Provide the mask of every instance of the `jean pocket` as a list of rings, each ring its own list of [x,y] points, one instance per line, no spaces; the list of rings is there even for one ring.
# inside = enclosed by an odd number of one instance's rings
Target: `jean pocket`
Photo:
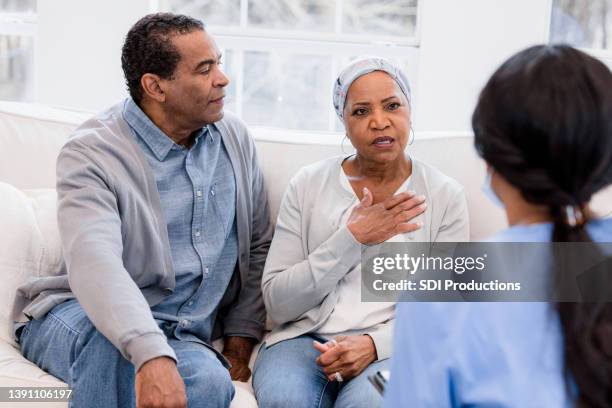
[[[22,344],[23,339],[30,333],[29,322],[27,322],[22,326],[18,328],[15,332],[15,336],[17,344]]]

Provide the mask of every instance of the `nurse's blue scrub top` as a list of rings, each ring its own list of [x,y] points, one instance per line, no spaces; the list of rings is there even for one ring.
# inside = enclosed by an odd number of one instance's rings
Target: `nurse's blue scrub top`
[[[407,407],[411,408],[430,407],[440,408],[472,406],[485,407],[522,407],[553,408],[574,406],[567,393],[563,373],[564,368],[562,335],[559,317],[553,305],[543,302],[505,303],[398,303],[391,369],[391,377],[385,397],[385,408]],[[549,242],[552,235],[552,223],[518,226],[507,229],[487,240],[497,242]],[[612,242],[612,219],[591,221],[586,228],[594,242]]]

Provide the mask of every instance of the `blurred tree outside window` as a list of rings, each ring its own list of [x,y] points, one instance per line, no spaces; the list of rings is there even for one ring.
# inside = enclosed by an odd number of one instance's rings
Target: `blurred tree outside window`
[[[36,0],[0,0],[0,100],[21,101],[31,101],[33,97],[33,75],[35,32],[36,10]]]
[[[612,50],[612,0],[553,0],[550,31],[550,43],[566,43],[576,47],[598,50]]]

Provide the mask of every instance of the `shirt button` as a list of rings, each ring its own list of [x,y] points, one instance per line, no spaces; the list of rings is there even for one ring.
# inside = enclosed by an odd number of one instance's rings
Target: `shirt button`
[[[180,322],[181,327],[185,328],[189,326],[190,323],[189,320],[188,320],[185,319]]]
[[[215,196],[215,190],[213,189],[211,189],[210,194],[213,196]]]
[[[194,302],[193,301],[189,301],[188,304],[188,306],[192,306]]]
[[[196,231],[195,234],[196,237],[200,237],[201,234],[200,231]]]
[[[209,268],[207,267],[206,266],[204,271],[206,275],[207,274],[209,273]]]
[[[201,190],[197,190],[196,195],[198,196],[196,197],[200,197],[202,196],[202,192]]]

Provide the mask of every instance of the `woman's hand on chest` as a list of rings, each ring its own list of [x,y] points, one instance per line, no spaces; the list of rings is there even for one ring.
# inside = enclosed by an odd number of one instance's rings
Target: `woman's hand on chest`
[[[373,205],[373,196],[370,190],[363,188],[363,197],[360,202],[352,211],[347,220],[347,227],[358,242],[368,245],[377,244],[385,241],[398,234],[416,231],[422,227],[421,223],[411,221],[416,217],[424,212],[427,207],[424,196],[418,196],[413,192],[404,192],[394,195],[379,203]]]

